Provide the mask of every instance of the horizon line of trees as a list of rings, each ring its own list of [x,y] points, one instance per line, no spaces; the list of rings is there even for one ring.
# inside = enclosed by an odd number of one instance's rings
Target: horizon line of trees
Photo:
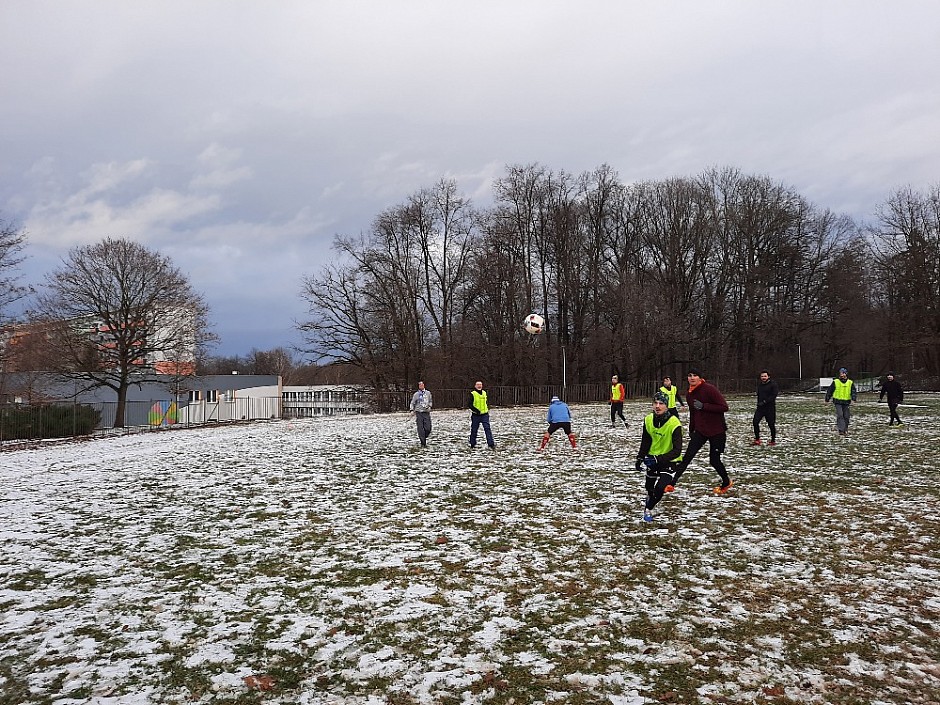
[[[301,325],[308,352],[317,361],[340,362],[360,371],[376,388],[409,389],[420,379],[439,387],[461,387],[481,378],[492,384],[520,385],[597,382],[615,373],[631,381],[681,375],[694,363],[710,377],[754,377],[765,367],[778,377],[829,376],[842,365],[857,373],[882,374],[890,368],[937,378],[940,370],[940,184],[923,193],[900,188],[874,209],[875,222],[869,226],[815,205],[793,189],[766,176],[747,175],[733,168],[711,169],[696,177],[624,184],[608,165],[576,176],[533,164],[509,166],[493,186],[493,206],[479,210],[446,178],[378,214],[367,233],[335,236],[336,258],[305,279],[303,293],[310,315]],[[532,311],[546,317],[545,333],[535,338],[522,330],[522,320]]]
[[[200,372],[279,374],[287,384],[368,383],[379,389],[411,389],[420,378],[437,388],[463,388],[482,378],[490,385],[594,384],[616,373],[629,382],[680,376],[694,363],[712,378],[752,378],[764,367],[780,378],[827,376],[844,364],[858,376],[894,370],[940,381],[940,183],[923,192],[902,187],[874,208],[874,223],[864,225],[815,205],[785,184],[729,168],[709,170],[698,176],[624,184],[608,165],[576,176],[535,164],[510,166],[493,185],[493,206],[479,209],[446,178],[376,215],[367,233],[335,236],[337,257],[304,279],[302,293],[311,317],[299,325],[307,345],[302,362],[289,349],[252,350],[246,358],[210,357],[207,352],[216,339],[208,324],[208,305],[169,258],[130,240],[105,238],[97,244],[73,248],[38,293],[20,284],[17,270],[24,257],[26,233],[0,218],[0,324],[12,323],[8,308],[35,294],[29,318],[39,332],[11,366],[11,345],[1,346],[3,368],[57,371],[93,386],[112,387],[120,398],[146,369],[140,360],[154,356]],[[534,337],[522,331],[522,321],[532,311],[546,317],[545,334]],[[86,319],[101,322],[93,337],[71,322]]]

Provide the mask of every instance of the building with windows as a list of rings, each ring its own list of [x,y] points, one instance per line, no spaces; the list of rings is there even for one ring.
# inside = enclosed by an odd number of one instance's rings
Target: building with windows
[[[119,337],[133,339],[133,350],[142,349],[141,356],[132,361],[133,365],[157,375],[194,375],[196,370],[196,314],[187,307],[173,306],[159,309],[146,316],[147,320],[118,327],[94,316],[87,316],[66,321],[11,324],[0,329],[0,360],[3,372],[11,372],[48,369],[45,356],[49,341],[63,335],[63,329],[78,337],[87,339],[95,355],[94,363],[101,369],[110,369],[116,365],[114,355]]]
[[[178,378],[178,388],[174,390],[176,395],[178,423],[204,423],[216,421],[231,421],[282,418],[282,392],[281,377],[277,375],[233,375],[210,375]]]
[[[361,386],[345,385],[324,385],[292,386],[283,386],[283,418],[298,418],[339,415],[358,414],[364,413],[366,402],[366,388]]]
[[[200,424],[218,422],[261,420],[281,418],[282,410],[281,376],[277,375],[233,375],[195,376],[149,376],[131,384],[127,393],[125,424],[129,426],[154,426],[167,427],[179,424]],[[101,429],[113,425],[116,392],[108,387],[86,388],[81,382],[52,373],[13,373],[0,375],[0,403],[25,404],[89,404],[102,412]]]

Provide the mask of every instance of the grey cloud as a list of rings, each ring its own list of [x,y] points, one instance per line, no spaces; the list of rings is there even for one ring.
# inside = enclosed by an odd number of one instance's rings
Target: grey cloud
[[[940,4],[875,2],[743,1],[632,3],[545,1],[450,3],[382,3],[80,2],[10,0],[0,4],[0,65],[16,68],[0,72],[0,211],[27,226],[32,249],[30,277],[70,246],[110,235],[136,237],[185,263],[216,312],[225,353],[259,331],[254,347],[269,348],[293,337],[300,278],[328,258],[333,234],[366,231],[376,214],[447,175],[480,204],[507,164],[537,162],[576,173],[610,163],[626,181],[694,174],[724,164],[781,179],[822,205],[862,218],[897,185],[934,183],[940,161],[940,46],[933,36],[940,19]]]

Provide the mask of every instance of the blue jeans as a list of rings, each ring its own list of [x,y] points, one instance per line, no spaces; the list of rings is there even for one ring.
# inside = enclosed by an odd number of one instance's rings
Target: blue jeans
[[[473,414],[471,417],[471,428],[469,440],[470,447],[475,447],[477,441],[478,429],[482,424],[487,444],[491,448],[495,448],[495,443],[490,428],[489,417],[489,413],[483,414]]]

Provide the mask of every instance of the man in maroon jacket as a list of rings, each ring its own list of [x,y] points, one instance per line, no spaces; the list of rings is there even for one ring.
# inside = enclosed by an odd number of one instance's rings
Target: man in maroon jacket
[[[721,485],[712,490],[717,494],[725,494],[733,484],[721,459],[726,446],[727,426],[724,415],[730,409],[725,399],[716,387],[702,378],[699,368],[692,368],[688,373],[689,388],[686,400],[690,412],[689,421],[689,444],[677,468],[675,476],[676,484],[697,453],[707,441],[709,445],[709,463],[717,472],[721,479]]]

